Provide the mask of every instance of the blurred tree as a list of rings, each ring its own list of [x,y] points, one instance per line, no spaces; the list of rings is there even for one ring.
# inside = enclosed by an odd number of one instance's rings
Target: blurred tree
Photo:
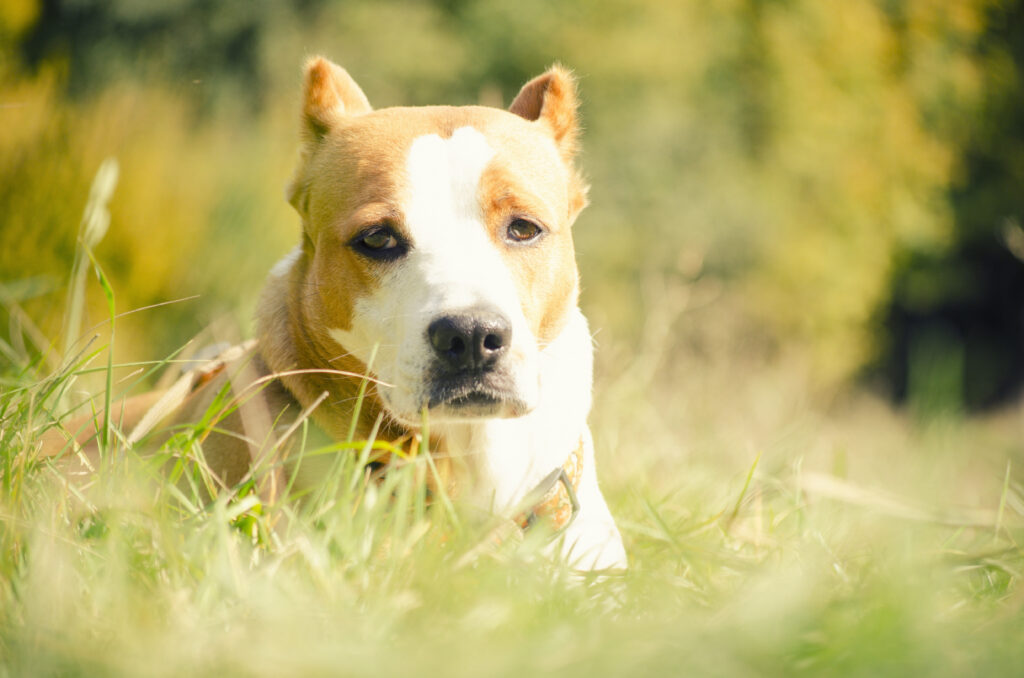
[[[213,87],[202,88],[208,96],[224,96],[222,88],[229,85],[231,96],[240,97],[252,110],[260,106],[266,93],[266,78],[261,66],[262,40],[287,8],[306,13],[314,0],[285,5],[268,2],[249,2],[245,0],[176,0],[169,2],[148,2],[144,0],[40,0],[37,20],[21,41],[21,53],[26,64],[34,69],[59,57],[68,64],[67,86],[72,94],[80,96],[94,92],[124,78],[154,77],[168,84],[188,85],[209,82]]]
[[[880,334],[879,310],[886,301],[893,267],[908,249],[941,249],[948,241],[953,219],[947,191],[955,174],[964,125],[976,108],[981,88],[980,66],[972,57],[984,25],[984,2],[948,4],[926,0],[904,2],[770,3],[764,13],[772,120],[768,142],[756,169],[756,186],[766,237],[749,289],[762,318],[784,335],[808,338],[818,372],[826,382],[849,377],[877,354]]]
[[[997,404],[1019,393],[1024,375],[1024,215],[1024,3],[1016,1],[990,7],[984,37],[977,45],[977,58],[984,66],[984,103],[979,115],[970,121],[963,151],[963,169],[951,189],[955,229],[950,247],[935,250],[912,249],[905,254],[893,277],[891,298],[885,313],[888,341],[880,365],[898,398],[934,403],[937,378],[949,389],[944,407],[977,408]],[[952,371],[954,379],[944,379],[934,376]]]

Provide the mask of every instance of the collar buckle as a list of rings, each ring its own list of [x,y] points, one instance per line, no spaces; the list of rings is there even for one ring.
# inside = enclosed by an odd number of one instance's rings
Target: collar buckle
[[[533,527],[539,519],[549,516],[553,519],[554,534],[558,534],[565,530],[575,519],[579,512],[580,505],[573,482],[564,467],[559,467],[546,476],[528,496],[527,501],[528,508],[521,513],[516,521],[524,532]],[[559,521],[560,505],[568,500],[570,511],[568,517]],[[565,499],[559,496],[563,487],[565,492]]]

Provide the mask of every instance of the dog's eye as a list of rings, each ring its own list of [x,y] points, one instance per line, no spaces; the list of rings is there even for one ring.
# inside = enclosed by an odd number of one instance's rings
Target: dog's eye
[[[397,246],[397,240],[394,235],[384,228],[370,233],[362,237],[361,241],[364,247],[371,250],[379,250],[392,248]]]
[[[531,241],[537,238],[543,232],[540,226],[524,218],[515,218],[509,224],[507,228],[507,236],[510,241],[518,243],[523,243]]]
[[[352,246],[358,251],[366,256],[377,259],[388,260],[398,258],[408,249],[392,228],[388,226],[377,226],[364,231],[352,241]]]

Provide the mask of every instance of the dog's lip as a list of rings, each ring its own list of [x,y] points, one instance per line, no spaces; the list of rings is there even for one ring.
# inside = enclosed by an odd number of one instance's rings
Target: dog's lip
[[[431,397],[428,403],[428,409],[434,409],[442,407],[458,410],[465,409],[473,409],[483,407],[493,407],[498,406],[506,402],[507,398],[495,390],[487,388],[477,388],[473,389],[461,390],[439,396]]]
[[[475,383],[440,389],[432,394],[427,403],[428,410],[443,418],[514,418],[530,412],[533,408],[513,391],[492,385]]]
[[[497,418],[503,419],[516,418],[529,414],[535,406],[511,394],[503,393],[491,389],[477,388],[447,394],[443,397],[427,398],[420,407],[412,411],[395,410],[389,399],[385,398],[385,406],[390,416],[397,422],[406,426],[419,426],[422,422],[423,404],[432,419],[440,422],[463,421],[467,422],[475,420]]]

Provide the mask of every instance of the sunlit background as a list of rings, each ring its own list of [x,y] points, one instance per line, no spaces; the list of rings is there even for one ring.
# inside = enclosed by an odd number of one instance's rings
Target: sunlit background
[[[1017,630],[1024,599],[1014,587],[1024,560],[1017,542],[1024,513],[1022,381],[1024,377],[1024,2],[1017,0],[665,0],[477,0],[300,2],[91,0],[2,0],[0,18],[0,373],[21,374],[52,343],[59,348],[82,213],[96,172],[108,156],[120,163],[109,228],[95,254],[112,283],[117,312],[176,302],[119,318],[114,353],[118,362],[161,359],[212,325],[231,338],[250,336],[255,301],[267,270],[299,239],[299,220],[282,196],[296,157],[301,64],[308,55],[324,54],[348,69],[376,107],[441,103],[508,105],[523,83],[557,61],[575,70],[582,99],[582,168],[591,183],[591,203],[574,226],[586,313],[598,345],[594,429],[603,480],[639,572],[672,572],[699,605],[739,586],[731,548],[756,569],[780,552],[817,553],[835,576],[821,615],[799,595],[788,602],[810,618],[847,629],[841,602],[864,592],[844,567],[877,573],[893,550],[876,544],[935,544],[935,553],[977,554],[998,546],[1001,560],[971,559],[970,594],[1010,602]],[[959,523],[908,505],[987,510],[995,528],[982,530],[910,538],[897,523],[851,521],[792,536],[771,530],[785,521],[781,496],[799,506],[812,493],[931,526]],[[81,332],[106,332],[107,301],[92,277]],[[724,515],[730,518],[712,557],[687,540]],[[889,611],[903,584],[883,579],[864,609]],[[800,480],[809,468],[869,491]],[[724,612],[729,636],[757,618]],[[855,653],[876,642],[873,628],[849,642]],[[767,610],[778,602],[765,590],[751,609]],[[947,609],[928,590],[926,610]],[[914,617],[917,601],[894,612]],[[904,628],[884,613],[883,628]]]
[[[109,2],[8,0],[0,11],[2,100],[0,104],[0,270],[6,295],[24,305],[48,334],[59,330],[60,303],[90,182],[102,159],[113,155],[121,165],[109,232],[97,252],[116,289],[119,310],[202,295],[128,322],[117,350],[133,358],[167,353],[224,313],[247,323],[264,271],[296,241],[299,223],[281,196],[295,157],[300,64],[309,54],[324,53],[348,68],[376,106],[440,103],[508,104],[522,82],[557,60],[579,75],[586,129],[582,164],[593,185],[592,202],[577,227],[585,306],[601,333],[627,345],[641,341],[646,320],[675,302],[687,307],[665,336],[668,354],[708,350],[766,362],[794,352],[804,357],[814,389],[861,383],[923,408],[976,409],[1004,403],[1016,395],[1024,367],[1024,269],[1019,258],[1024,248],[1024,155],[1021,9],[1016,2],[915,0],[908,2],[647,2],[636,0],[513,3],[455,0],[428,2]],[[106,307],[95,289],[92,310]]]

